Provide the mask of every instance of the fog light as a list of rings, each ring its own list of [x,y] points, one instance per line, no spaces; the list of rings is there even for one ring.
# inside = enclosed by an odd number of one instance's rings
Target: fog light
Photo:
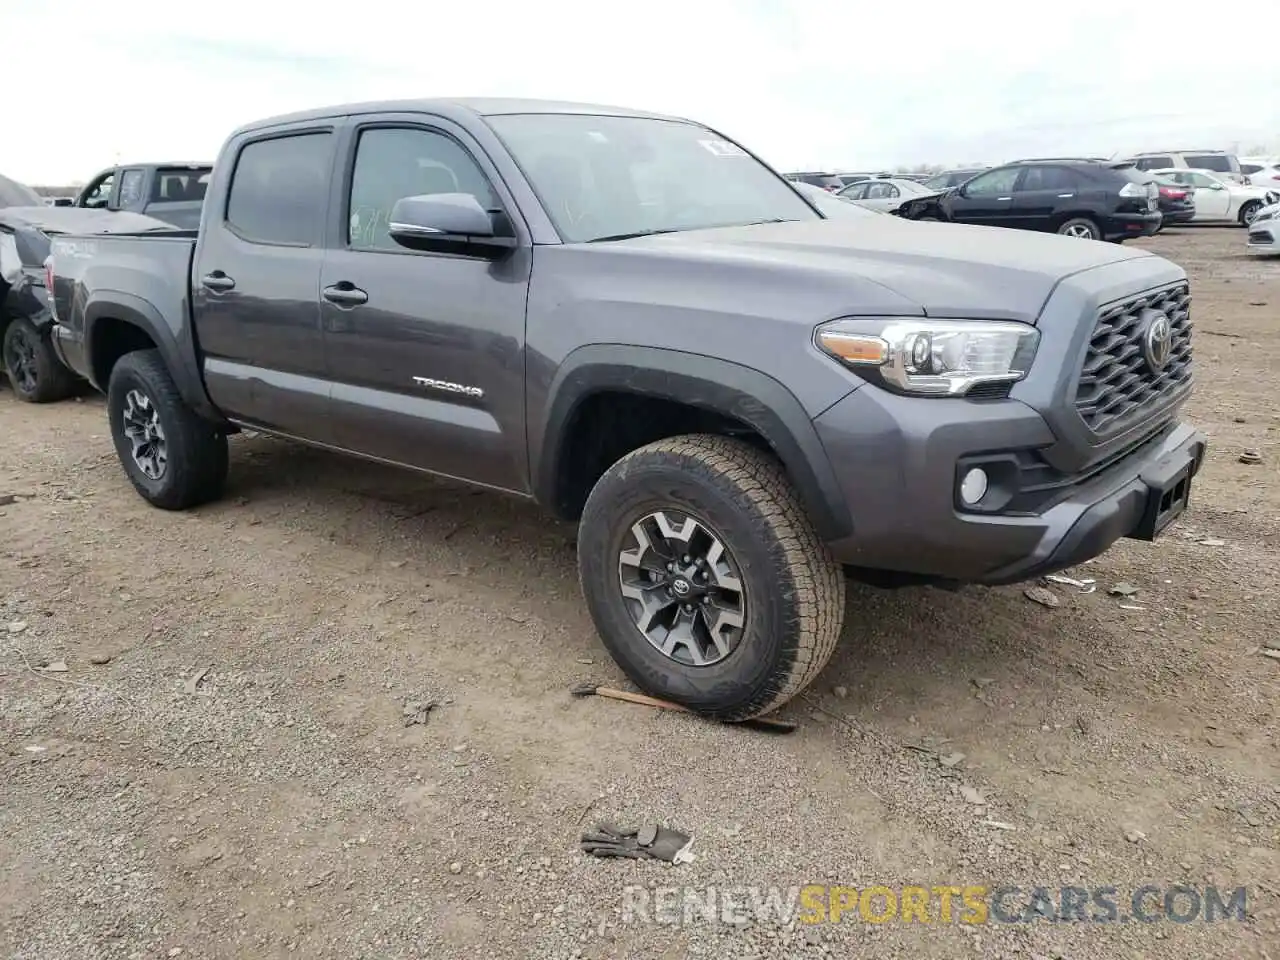
[[[960,488],[960,495],[963,502],[966,506],[976,506],[986,494],[988,489],[988,475],[982,468],[972,468],[963,477]]]

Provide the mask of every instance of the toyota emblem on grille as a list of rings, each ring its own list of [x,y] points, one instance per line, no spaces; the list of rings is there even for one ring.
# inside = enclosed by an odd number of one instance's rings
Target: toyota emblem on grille
[[[1159,373],[1169,361],[1172,347],[1172,328],[1168,316],[1156,312],[1149,321],[1143,337],[1142,346],[1144,359],[1153,373]]]

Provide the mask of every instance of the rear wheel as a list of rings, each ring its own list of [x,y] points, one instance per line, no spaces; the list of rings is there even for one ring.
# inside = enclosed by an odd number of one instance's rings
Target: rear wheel
[[[1079,239],[1089,239],[1098,240],[1102,239],[1102,233],[1096,222],[1087,217],[1076,217],[1064,221],[1057,230],[1058,234]]]
[[[842,629],[845,576],[818,536],[777,460],[743,441],[719,436],[689,435],[655,442],[626,455],[604,474],[590,494],[580,522],[578,558],[585,600],[603,643],[626,674],[641,690],[722,721],[740,721],[774,710],[803,690],[818,674],[831,655]]]
[[[5,371],[17,396],[24,401],[34,403],[47,403],[67,398],[75,391],[76,379],[57,357],[50,339],[25,318],[15,318],[8,325],[3,338],[3,355]]]
[[[1239,220],[1241,224],[1247,227],[1252,223],[1263,204],[1257,201],[1250,201],[1241,206],[1239,213]]]
[[[170,510],[183,510],[220,497],[228,470],[227,438],[211,424],[197,416],[183,401],[157,350],[146,350],[126,354],[112,370],[108,388],[108,409],[111,433],[119,459],[138,493],[154,506]]]

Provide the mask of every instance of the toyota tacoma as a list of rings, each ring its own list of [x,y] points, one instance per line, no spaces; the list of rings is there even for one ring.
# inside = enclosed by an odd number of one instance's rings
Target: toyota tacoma
[[[725,721],[771,712],[805,687],[826,663],[842,631],[848,577],[884,584],[1009,584],[1085,562],[1123,537],[1152,540],[1185,509],[1206,440],[1179,417],[1192,386],[1191,296],[1185,272],[1164,258],[1102,242],[883,217],[829,219],[780,175],[728,136],[689,120],[589,105],[494,99],[374,103],[321,109],[262,121],[233,131],[216,161],[199,229],[147,235],[57,237],[51,254],[56,349],[68,365],[106,393],[111,435],[125,473],[142,497],[161,509],[180,510],[219,498],[228,470],[228,434],[251,429],[532,499],[578,527],[578,566],[586,604],[606,648],[640,689]]]

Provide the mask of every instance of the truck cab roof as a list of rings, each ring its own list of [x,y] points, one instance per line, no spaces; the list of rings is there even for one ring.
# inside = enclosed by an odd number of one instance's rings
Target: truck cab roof
[[[464,115],[468,117],[481,117],[520,114],[571,114],[645,118],[689,122],[685,118],[616,106],[578,102],[522,98],[480,98],[429,98],[362,102],[342,104],[279,115],[258,120],[237,128],[235,135],[281,125],[353,115],[384,113],[429,113],[449,117]]]

